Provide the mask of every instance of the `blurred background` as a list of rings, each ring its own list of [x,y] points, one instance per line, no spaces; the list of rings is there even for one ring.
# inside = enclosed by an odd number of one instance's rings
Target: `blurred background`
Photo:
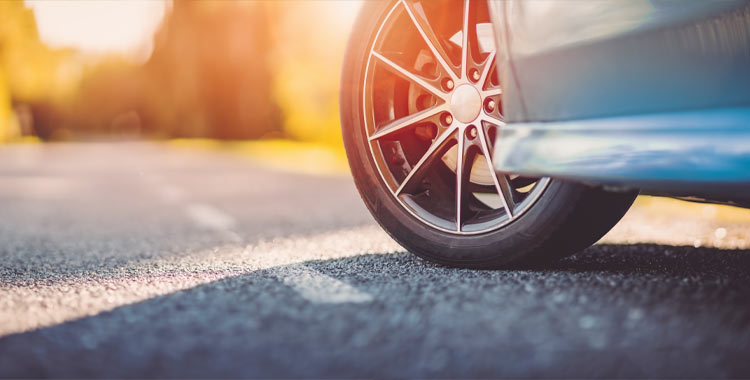
[[[0,1],[0,142],[33,141],[69,141],[74,140],[203,138],[225,140],[267,139],[287,139],[314,143],[338,149],[340,144],[337,97],[340,68],[349,30],[361,1],[300,0],[280,1],[32,1]]]

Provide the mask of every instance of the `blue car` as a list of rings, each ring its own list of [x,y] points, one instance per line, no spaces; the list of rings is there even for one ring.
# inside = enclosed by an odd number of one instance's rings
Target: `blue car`
[[[639,192],[750,207],[750,1],[671,0],[504,0],[404,0],[366,2],[354,27],[345,57],[341,91],[341,123],[347,154],[357,188],[374,218],[397,241],[414,254],[444,265],[478,268],[538,265],[569,255],[593,244],[621,219]]]

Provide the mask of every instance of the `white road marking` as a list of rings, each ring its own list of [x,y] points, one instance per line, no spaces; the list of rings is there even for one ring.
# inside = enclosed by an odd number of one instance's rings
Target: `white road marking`
[[[210,205],[202,203],[190,203],[185,206],[185,213],[193,223],[202,228],[213,231],[223,236],[223,238],[235,243],[241,243],[243,240],[241,236],[232,230],[236,223],[235,219]],[[184,189],[165,183],[162,177],[152,173],[138,173],[142,178],[156,188],[157,192],[164,202],[175,204],[181,204],[187,202],[188,198]]]
[[[186,213],[193,222],[200,227],[220,233],[226,239],[239,244],[243,239],[237,233],[232,230],[236,223],[235,219],[225,213],[210,205],[201,203],[192,203],[185,206]]]
[[[147,173],[139,172],[138,174],[144,181],[148,183],[156,189],[161,199],[167,203],[180,203],[186,201],[186,194],[183,189],[166,183],[161,176],[153,173]]]
[[[194,223],[203,228],[218,231],[222,231],[231,230],[237,222],[230,216],[210,205],[201,203],[191,203],[186,206],[186,212],[188,216]]]
[[[315,303],[363,303],[372,301],[374,296],[341,281],[302,265],[294,265],[296,266],[282,267],[275,271],[277,275],[286,285],[291,287],[295,290],[304,298]]]

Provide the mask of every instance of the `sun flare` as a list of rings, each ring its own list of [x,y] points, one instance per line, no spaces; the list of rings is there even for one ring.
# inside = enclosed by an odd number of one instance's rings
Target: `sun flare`
[[[86,53],[102,54],[107,53],[119,53],[138,59],[147,58],[153,48],[151,38],[171,5],[170,1],[131,0],[125,1],[60,0],[55,1],[27,0],[26,3],[34,12],[40,37],[50,47],[71,47]]]

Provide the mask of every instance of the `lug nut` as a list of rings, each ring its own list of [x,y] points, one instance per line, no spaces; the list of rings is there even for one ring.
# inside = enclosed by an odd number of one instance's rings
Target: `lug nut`
[[[489,99],[486,104],[486,108],[487,112],[492,112],[495,110],[496,104],[494,100],[493,99]]]
[[[471,127],[470,125],[467,131],[467,135],[472,139],[477,137],[477,131],[476,127],[472,125]]]
[[[454,82],[450,79],[445,79],[443,83],[444,88],[448,90],[452,90],[454,87]]]
[[[443,115],[442,120],[443,124],[447,126],[453,123],[453,118],[451,114],[447,113]]]
[[[475,69],[472,69],[470,74],[473,81],[478,81],[480,78],[481,77],[479,71]]]

